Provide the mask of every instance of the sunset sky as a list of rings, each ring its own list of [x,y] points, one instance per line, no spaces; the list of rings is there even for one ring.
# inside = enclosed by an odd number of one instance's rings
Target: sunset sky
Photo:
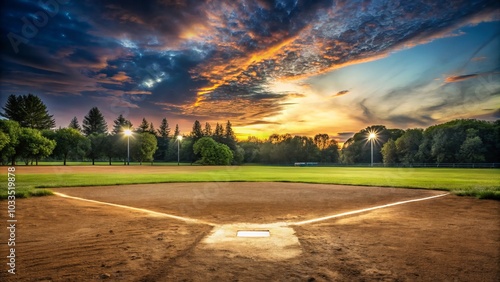
[[[477,118],[492,120],[500,119],[500,1],[456,1],[352,1],[248,0],[244,1],[188,0],[123,1],[119,0],[91,1],[50,0],[42,1],[6,0],[1,3],[1,41],[0,105],[4,105],[9,94],[36,94],[46,103],[58,126],[66,127],[75,115],[81,123],[91,107],[98,106],[105,116],[111,131],[113,119],[122,114],[137,127],[144,116],[157,127],[165,116],[172,128],[178,123],[182,133],[188,134],[195,120],[212,123],[231,121],[240,138],[251,135],[263,138],[275,133],[312,136],[320,132],[343,141],[359,130],[373,124],[383,124],[390,128],[421,128],[458,118]]]

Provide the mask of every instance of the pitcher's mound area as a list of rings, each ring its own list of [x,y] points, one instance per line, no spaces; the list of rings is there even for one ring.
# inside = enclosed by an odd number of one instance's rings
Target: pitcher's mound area
[[[500,277],[500,221],[500,202],[452,196],[429,198],[444,193],[438,191],[369,187],[284,183],[180,183],[172,184],[136,185],[53,189],[59,193],[84,199],[53,197],[18,200],[18,234],[16,245],[18,273],[15,278],[25,281],[234,281],[441,281],[447,280],[474,281],[498,281]],[[421,198],[427,199],[339,217],[330,216]],[[237,236],[239,231],[249,231],[249,236]],[[12,278],[2,271],[0,278]],[[7,252],[6,246],[2,246],[2,254]]]

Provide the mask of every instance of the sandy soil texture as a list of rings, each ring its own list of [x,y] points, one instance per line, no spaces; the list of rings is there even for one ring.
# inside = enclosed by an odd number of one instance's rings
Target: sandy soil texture
[[[133,185],[120,186],[53,189],[58,192],[77,197],[138,208],[148,209],[143,211],[56,196],[17,200],[18,222],[16,233],[16,276],[8,274],[6,264],[2,263],[0,281],[357,281],[500,281],[500,202],[459,197],[452,195],[388,207],[358,214],[306,224],[296,225],[300,221],[391,203],[443,194],[439,191],[349,186],[282,183],[182,183],[178,184]],[[272,236],[263,238],[241,238],[234,235],[239,230],[268,230]],[[0,257],[7,255],[7,233],[2,231]],[[167,217],[162,214],[201,220],[205,223],[194,223]],[[6,201],[1,201],[1,207],[6,211]],[[6,219],[3,213],[0,222],[5,225]]]

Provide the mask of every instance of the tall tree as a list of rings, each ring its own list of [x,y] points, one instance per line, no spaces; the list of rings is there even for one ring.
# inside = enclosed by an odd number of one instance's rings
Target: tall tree
[[[176,124],[174,132],[174,139],[178,138],[176,137],[180,135],[180,132],[178,124]]]
[[[230,149],[226,145],[216,142],[212,138],[208,137],[203,137],[193,144],[193,149],[195,154],[201,155],[201,158],[198,162],[204,165],[229,165],[233,159],[233,155]]]
[[[193,125],[192,131],[191,133],[191,137],[194,139],[194,143],[195,142],[199,139],[203,137],[203,134],[201,125],[199,121],[197,120],[196,120]]]
[[[82,129],[80,125],[76,116],[70,121],[70,123],[68,127],[71,128],[78,130],[80,133],[82,130]]]
[[[143,117],[142,122],[137,129],[137,132],[141,133],[148,132],[149,127],[149,123],[145,117],[144,119]]]
[[[19,137],[21,133],[21,128],[18,122],[10,120],[4,120],[0,119],[0,132],[3,132],[8,138],[8,143],[6,143],[0,151],[0,157],[3,165],[10,161],[11,165],[16,165],[16,158],[20,153],[19,151],[15,151],[19,143]]]
[[[205,127],[203,132],[204,136],[210,136],[208,137],[212,136],[213,132],[212,134],[212,129],[210,124],[207,122],[206,121]]]
[[[121,113],[114,121],[113,129],[112,133],[115,135],[123,132],[123,130],[132,128],[132,124],[130,121],[130,120],[125,119]]]
[[[147,161],[153,161],[153,156],[157,148],[157,141],[154,135],[147,132],[137,134],[136,135],[132,142],[131,147],[132,156],[142,165],[142,162]]]
[[[56,146],[56,142],[47,138],[42,135],[40,131],[35,129],[29,128],[21,128],[21,133],[19,136],[19,143],[16,150],[22,158],[24,158],[26,165],[31,161],[35,160],[37,166],[39,160],[50,155]]]
[[[89,150],[87,151],[87,155],[91,160],[93,166],[95,164],[95,160],[103,156],[109,156],[110,160],[109,164],[111,165],[111,156],[115,154],[111,145],[110,147],[110,138],[116,137],[117,135],[108,136],[105,134],[100,133],[100,134],[95,133],[88,136],[90,143]]]
[[[166,118],[163,118],[160,126],[158,130],[158,135],[163,138],[167,139],[169,136],[171,130],[169,127],[169,126],[168,122]]]
[[[217,123],[216,126],[214,133],[213,139],[217,142],[221,142],[224,138],[224,129],[222,125],[222,124]]]
[[[104,117],[100,111],[97,107],[93,107],[89,112],[84,118],[83,123],[83,133],[87,136],[88,136],[95,133],[96,134],[107,134],[107,130],[108,130],[106,121],[105,121]]]
[[[411,164],[417,162],[418,156],[419,147],[422,142],[423,136],[423,129],[408,129],[404,134],[395,141],[397,152],[398,157],[403,163],[407,164]]]
[[[90,145],[90,141],[86,138],[77,130],[73,128],[63,128],[55,131],[54,137],[56,142],[56,146],[54,150],[54,154],[63,157],[63,165],[66,165],[67,159],[70,154],[77,155],[83,154],[89,149]]]
[[[153,122],[151,122],[147,131],[149,133],[153,135],[154,136],[158,135],[157,134],[153,124]]]
[[[322,150],[326,149],[329,145],[330,138],[328,134],[318,134],[314,136],[314,142],[318,149]]]
[[[9,144],[10,140],[10,137],[6,134],[4,132],[0,131],[0,152],[2,151],[4,147],[5,147]]]
[[[464,162],[469,162],[476,163],[485,161],[485,156],[484,154],[486,151],[485,147],[481,139],[477,134],[478,130],[471,128],[467,130],[467,136],[465,140],[460,147],[458,155],[459,161]]]
[[[397,153],[396,144],[393,139],[389,139],[383,146],[381,150],[382,155],[384,164],[393,164],[397,162]]]
[[[232,125],[230,121],[227,121],[225,131],[225,136],[228,140],[229,139],[236,141],[236,137],[234,132],[232,128]]]
[[[4,112],[0,114],[2,116],[8,119],[19,122],[21,127],[26,127],[40,130],[53,128],[55,125],[55,120],[52,115],[49,115],[46,105],[42,102],[40,98],[32,94],[17,96],[11,94],[8,98],[5,107],[3,107]]]

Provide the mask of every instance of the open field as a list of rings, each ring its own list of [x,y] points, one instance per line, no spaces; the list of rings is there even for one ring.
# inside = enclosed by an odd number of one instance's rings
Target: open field
[[[17,273],[14,281],[276,281],[498,281],[500,277],[500,201],[482,200],[448,194],[443,196],[443,191],[314,184],[262,182],[205,182],[88,187],[56,188],[54,192],[85,199],[68,198],[55,196],[39,198],[21,199],[17,202],[18,235],[16,239]],[[236,238],[236,231],[247,229],[269,230],[272,236],[264,238]],[[341,217],[323,217],[396,202],[400,204]],[[1,264],[0,281],[11,281],[5,264]],[[1,244],[0,254],[8,253],[6,244]],[[7,242],[6,233],[1,232],[0,241]],[[208,168],[199,173],[207,173],[212,170]],[[405,203],[401,201],[424,199]]]
[[[18,198],[31,194],[44,193],[35,187],[49,188],[53,187],[131,184],[177,182],[259,182],[263,181],[276,182],[293,182],[375,186],[416,188],[444,190],[460,195],[468,195],[483,198],[500,199],[500,169],[494,169],[397,168],[343,167],[296,167],[250,166],[209,167],[197,166],[50,166],[18,166],[16,171],[17,191]],[[3,167],[0,182],[0,197],[6,198],[6,171],[7,167]]]

